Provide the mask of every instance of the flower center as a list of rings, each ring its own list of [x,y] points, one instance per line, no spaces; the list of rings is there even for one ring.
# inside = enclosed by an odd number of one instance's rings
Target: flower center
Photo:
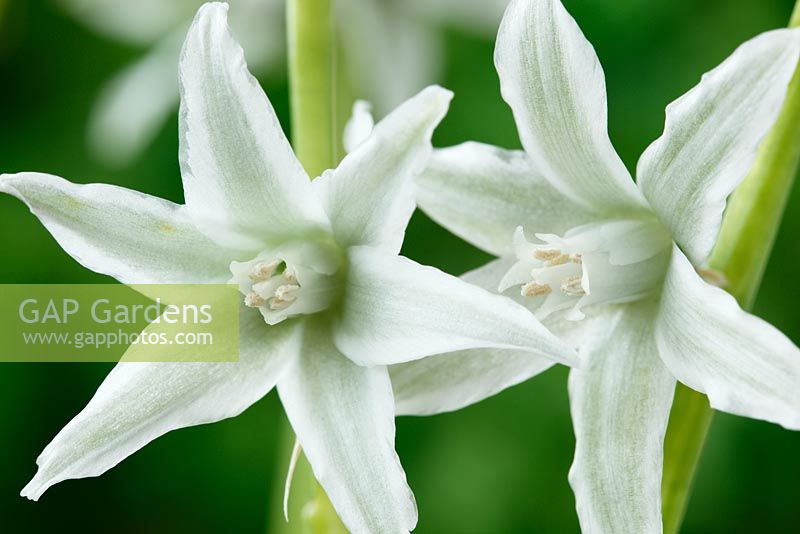
[[[522,297],[538,300],[536,313],[540,320],[558,310],[569,310],[564,317],[570,320],[584,319],[582,308],[594,304],[627,302],[647,296],[655,290],[665,274],[671,242],[668,234],[656,220],[611,220],[575,227],[561,236],[553,234],[534,234],[538,242],[529,242],[520,226],[513,237],[517,261],[506,274],[500,284],[500,292],[519,285]]]
[[[258,309],[268,324],[273,325],[293,316],[319,312],[329,307],[335,298],[338,284],[335,274],[337,270],[327,256],[309,244],[302,244],[285,247],[261,254],[252,260],[245,262],[233,262],[230,267],[233,275],[231,282],[238,285],[246,306]]]

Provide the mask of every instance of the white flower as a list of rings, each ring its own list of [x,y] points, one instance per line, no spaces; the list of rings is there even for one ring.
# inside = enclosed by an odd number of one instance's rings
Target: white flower
[[[604,74],[591,45],[558,0],[514,0],[501,23],[495,57],[504,98],[512,108],[524,151],[509,151],[473,142],[434,152],[428,170],[418,177],[420,206],[446,228],[501,258],[466,276],[467,280],[514,296],[537,313],[545,325],[581,346],[581,369],[571,371],[569,389],[577,447],[570,478],[584,532],[661,532],[660,491],[663,440],[676,380],[708,395],[714,409],[769,421],[794,429],[800,428],[800,351],[787,337],[762,320],[743,311],[728,293],[706,282],[695,269],[703,266],[717,237],[727,198],[749,170],[760,142],[777,117],[800,52],[799,30],[772,30],[745,43],[694,88],[667,108],[665,133],[649,147],[638,162],[636,186],[608,139]],[[550,366],[547,361],[534,362],[519,353],[490,350],[400,365],[390,369],[399,413],[424,414],[458,409],[531,377]]]
[[[416,507],[394,449],[394,406],[387,365],[448,351],[476,347],[516,347],[536,358],[546,354],[561,362],[573,359],[574,351],[543,328],[528,310],[508,299],[397,255],[414,206],[413,175],[423,168],[431,152],[430,136],[447,109],[452,93],[437,87],[427,88],[381,121],[366,139],[351,132],[348,144],[355,149],[337,166],[312,183],[294,155],[264,92],[247,70],[242,51],[227,29],[227,5],[211,3],[201,8],[186,38],[180,64],[182,92],[180,161],[187,205],[178,205],[129,190],[101,184],[75,185],[51,175],[28,173],[0,176],[0,189],[23,200],[71,256],[89,268],[127,283],[224,283],[233,278],[243,291],[239,363],[119,363],[85,409],[58,434],[38,459],[39,471],[22,494],[37,500],[47,488],[62,480],[100,475],[151,440],[171,430],[235,416],[276,386],[285,410],[314,471],[346,525],[354,532],[396,532],[412,530],[416,522]]]
[[[89,129],[90,146],[98,157],[110,164],[120,165],[129,163],[147,147],[177,105],[178,93],[176,65],[183,37],[194,13],[205,0],[58,0],[64,9],[100,35],[137,47],[145,47],[149,49],[143,57],[113,77],[104,87],[93,109]],[[493,35],[508,0],[402,0],[335,0],[347,76],[360,97],[371,99],[381,115],[437,79],[442,68],[444,43],[439,27],[453,27],[486,36]],[[285,0],[229,0],[232,6],[231,23],[235,34],[243,43],[249,63],[255,71],[281,77],[285,54]]]
[[[88,141],[94,155],[107,164],[118,166],[129,164],[150,144],[178,105],[179,97],[177,64],[183,40],[195,13],[205,0],[59,0],[59,4],[81,22],[98,34],[133,47],[147,49],[145,54],[113,76],[101,89],[89,117]],[[231,0],[231,25],[247,52],[248,64],[257,72],[277,73],[285,62],[285,0]]]

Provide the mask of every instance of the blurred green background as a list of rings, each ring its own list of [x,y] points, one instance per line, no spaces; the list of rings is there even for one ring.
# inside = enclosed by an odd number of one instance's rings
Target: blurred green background
[[[287,466],[279,445],[283,414],[276,395],[271,394],[236,419],[167,434],[100,478],[65,482],[52,488],[38,504],[17,496],[34,472],[36,456],[62,426],[86,404],[110,366],[80,364],[0,365],[0,532],[44,532],[54,530],[137,532],[263,532]],[[398,449],[420,506],[419,533],[577,532],[574,502],[566,478],[574,443],[568,413],[565,370],[560,368],[466,410],[430,418],[401,418],[398,422]],[[182,197],[177,158],[177,112],[151,148],[132,167],[118,172],[93,162],[85,145],[85,119],[103,81],[142,52],[100,39],[46,1],[0,0],[0,172],[37,170],[55,173],[77,182],[99,181],[122,185],[181,202]],[[611,138],[631,170],[642,150],[662,131],[664,106],[695,84],[702,73],[719,63],[743,40],[787,22],[792,0],[568,0],[564,1],[597,50],[607,76]],[[766,423],[717,414],[708,440],[683,531],[687,533],[800,532],[800,435]],[[493,43],[456,32],[447,33],[448,64],[440,82],[456,92],[456,100],[434,140],[440,147],[471,139],[518,148],[512,116],[501,100],[492,61]],[[66,255],[20,202],[2,195],[0,203],[0,283],[98,282],[105,279],[84,269]],[[800,267],[800,189],[794,193],[755,311],[800,342],[800,285],[793,280]],[[408,232],[404,254],[458,275],[488,259],[417,213]],[[285,74],[261,80],[285,125],[289,123]]]

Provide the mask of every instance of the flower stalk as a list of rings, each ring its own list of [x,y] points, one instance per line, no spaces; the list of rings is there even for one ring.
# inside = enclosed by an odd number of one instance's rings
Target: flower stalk
[[[336,42],[333,5],[334,0],[290,0],[287,4],[288,55],[291,120],[291,137],[294,150],[310,177],[317,177],[326,169],[335,168],[341,157],[341,134],[344,126],[339,123],[337,110],[338,106]],[[291,498],[287,503],[285,520],[283,506],[284,479],[278,477],[270,522],[270,531],[275,533],[334,534],[347,532],[324,491],[315,478],[310,465],[301,452],[291,482]],[[292,452],[295,436],[287,420],[283,420],[284,445],[279,465],[286,465]]]
[[[727,208],[717,243],[709,260],[709,267],[725,276],[726,291],[732,294],[745,310],[752,307],[769,258],[800,163],[800,67],[792,79],[779,118],[761,145],[756,159],[748,175],[731,198]],[[695,473],[713,415],[706,396],[696,392],[679,383],[677,388],[664,447],[665,462],[662,483],[664,533],[675,534],[680,530]],[[800,27],[800,1],[797,1],[788,27]]]
[[[290,0],[287,5],[288,48],[292,143],[298,158],[312,178],[318,176],[325,170],[336,167],[340,158],[339,150],[342,127],[337,120],[337,65],[333,4],[334,0]]]

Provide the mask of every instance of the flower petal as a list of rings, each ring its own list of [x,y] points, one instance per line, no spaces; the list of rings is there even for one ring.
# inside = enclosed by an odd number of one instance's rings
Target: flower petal
[[[777,30],[762,34],[742,45],[723,63],[703,76],[699,84],[667,107],[664,134],[645,151],[637,166],[638,184],[655,211],[693,262],[698,265],[705,261],[716,240],[727,198],[744,177],[752,165],[760,142],[772,126],[781,108],[788,84],[797,65],[800,52],[800,30]]]
[[[457,410],[478,402],[535,376],[550,368],[555,362],[549,358],[536,356],[526,351],[502,349],[470,349],[441,354],[389,367],[398,415],[429,415]],[[495,260],[480,268],[463,274],[461,280],[496,293],[499,281],[514,262],[514,258]],[[552,332],[574,346],[579,346],[593,318],[577,322],[564,320],[563,314],[553,314],[542,323]],[[519,290],[510,290],[504,295],[512,297],[523,305],[532,303],[519,294]]]
[[[355,365],[337,350],[330,339],[328,325],[317,321],[306,328],[300,358],[289,365],[278,385],[279,394],[289,419],[315,474],[347,528],[353,533],[390,533],[407,532],[413,529],[417,520],[416,505],[395,449],[394,406],[390,381],[385,367],[363,367]]]
[[[777,423],[789,429],[800,430],[800,349],[782,333],[766,322],[742,310],[733,297],[724,291],[703,281],[676,245],[666,280],[656,330],[659,353],[670,371],[684,384],[707,395],[713,408],[723,411]]]
[[[93,108],[89,126],[89,140],[91,149],[97,158],[109,165],[122,166],[129,164],[141,154],[158,133],[178,103],[177,60],[185,31],[179,31],[167,36],[146,55],[114,76],[103,88]]]
[[[385,115],[402,102],[439,78],[443,67],[443,40],[440,32],[405,12],[403,3],[383,0],[347,0],[334,3],[344,55],[347,59],[343,68],[350,84],[362,92],[356,96],[367,99],[373,103],[379,116]]]
[[[297,355],[300,343],[299,330],[296,323],[267,327],[258,313],[245,308],[242,313],[240,325],[240,361],[227,363],[120,363],[114,368],[86,407],[58,434],[37,459],[39,469],[35,477],[22,491],[23,496],[36,500],[51,486],[63,480],[99,476],[154,439],[172,430],[216,421],[237,415],[271,390],[289,358]]]
[[[576,438],[576,451],[569,478],[574,493],[582,531],[587,533],[622,532],[661,533],[661,480],[663,460],[663,444],[675,387],[675,381],[658,357],[653,337],[654,306],[646,302],[622,307],[604,323],[600,323],[595,335],[584,347],[581,354],[586,367],[571,370],[569,381],[571,412]]]
[[[191,17],[194,9],[193,2],[166,2],[162,0],[138,0],[134,2],[115,0],[58,0],[58,4],[88,27],[102,35],[111,39],[123,41],[130,45],[144,46],[156,41],[165,34]]]
[[[503,97],[512,109],[523,146],[538,170],[555,188],[576,201],[604,213],[627,209],[641,210],[645,202],[636,188],[627,170],[611,144],[607,130],[607,103],[603,70],[592,47],[559,0],[513,0],[509,6],[500,27],[495,54],[495,62],[500,78]]]
[[[292,151],[267,96],[247,69],[242,49],[230,33],[227,22],[227,4],[209,3],[201,7],[189,31],[180,59],[181,112],[180,117],[180,159],[187,205],[199,228],[218,241],[256,248],[267,243],[328,226],[322,206],[313,193],[307,175]]]
[[[543,356],[561,363],[575,363],[575,352],[540,324],[527,309],[505,297],[491,293],[431,267],[424,267],[406,258],[392,255],[371,247],[353,247],[348,250],[349,268],[341,312],[334,325],[333,335],[337,347],[356,363],[364,365],[385,365],[407,362],[435,354],[475,348],[521,349],[536,358]]]
[[[314,181],[315,190],[321,195],[338,240],[343,246],[366,245],[381,247],[395,253],[400,250],[407,225],[415,206],[413,177],[424,168],[432,150],[430,141],[433,130],[446,113],[452,93],[437,86],[431,86],[407,101],[376,125],[370,136],[345,158],[335,170]]]
[[[434,151],[426,169],[417,178],[417,200],[419,205],[432,219],[465,240],[493,254],[504,255],[513,253],[513,236],[516,228],[521,225],[531,233],[539,232],[562,234],[571,228],[596,219],[592,213],[557,190],[541,176],[524,152],[506,150],[480,143],[469,142],[456,146]]]
[[[553,360],[522,351],[495,349],[471,349],[436,355],[389,367],[395,398],[397,415],[431,415],[459,410],[493,396],[510,387],[523,382],[547,370],[555,364]]]
[[[353,151],[369,137],[374,127],[374,119],[371,112],[371,104],[363,100],[358,100],[353,105],[352,114],[345,127],[343,139],[343,144],[346,152],[349,153]]]
[[[124,283],[225,283],[230,277],[229,265],[241,252],[218,246],[195,228],[186,208],[161,199],[123,188],[104,184],[76,185],[55,176],[38,173],[0,174],[0,190],[21,199],[41,221],[66,252],[87,268],[111,276]]]

